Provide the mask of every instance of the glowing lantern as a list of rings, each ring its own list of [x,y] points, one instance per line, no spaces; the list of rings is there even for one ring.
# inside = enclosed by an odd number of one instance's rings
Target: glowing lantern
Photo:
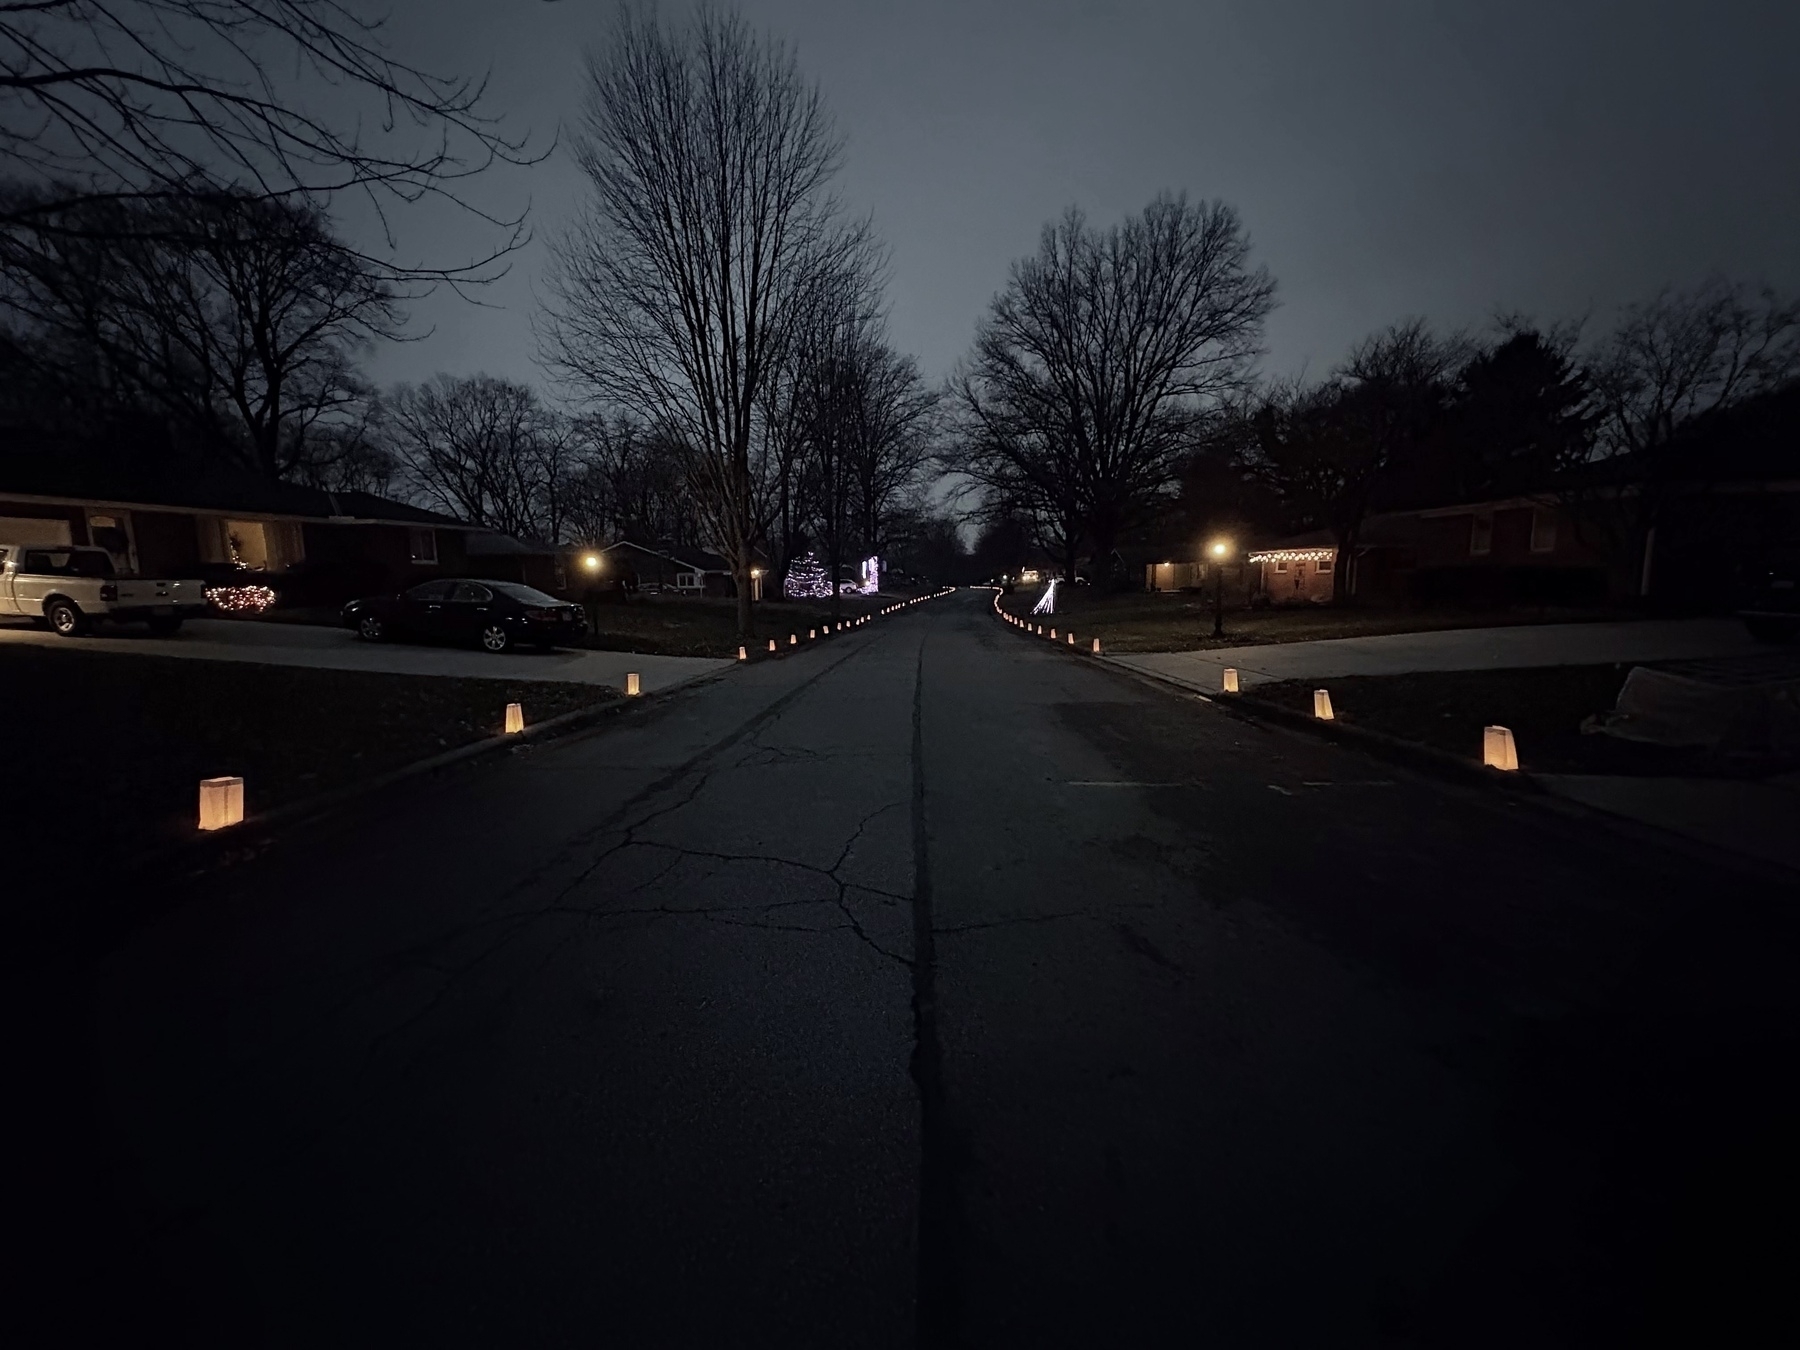
[[[1075,635],[1071,632],[1066,635],[1067,639],[1067,645],[1074,646],[1075,644]]]
[[[639,695],[641,691],[640,673],[636,672],[627,672],[625,683],[625,692],[627,696],[634,697]]]
[[[505,734],[518,734],[524,730],[524,722],[521,703],[514,702],[506,705],[504,721],[504,728]]]
[[[1239,693],[1239,676],[1236,668],[1225,668],[1223,671],[1222,684],[1223,693]]]
[[[1502,726],[1485,726],[1483,733],[1483,762],[1485,766],[1507,771],[1515,771],[1519,768],[1514,737],[1510,729]]]
[[[1095,637],[1092,641],[1092,654],[1096,655],[1101,654],[1101,640]]]
[[[774,639],[770,639],[769,642],[768,649],[770,653],[775,653],[777,650],[777,644]]]
[[[1329,693],[1326,689],[1316,689],[1313,696],[1313,714],[1316,720],[1334,720],[1334,714]]]
[[[1057,631],[1053,626],[1049,632],[1049,636],[1050,640],[1054,641],[1057,635]]]
[[[790,633],[790,646],[797,645],[798,641],[797,634]]]
[[[747,651],[745,647],[740,645],[738,649],[738,660],[743,661],[747,660]]]
[[[200,781],[199,787],[199,828],[203,831],[217,830],[241,823],[244,816],[244,780],[240,777],[218,777]]]
[[[813,629],[809,629],[809,640],[816,640],[817,636],[817,628]]]

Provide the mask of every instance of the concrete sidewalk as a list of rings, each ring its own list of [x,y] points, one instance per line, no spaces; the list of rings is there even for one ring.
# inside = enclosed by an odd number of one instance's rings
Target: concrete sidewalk
[[[626,673],[639,672],[644,693],[667,689],[734,663],[724,660],[585,650],[515,651],[497,655],[459,647],[363,642],[346,629],[297,624],[205,619],[191,621],[173,638],[153,638],[122,629],[101,636],[67,639],[36,628],[13,625],[0,627],[0,649],[9,644],[36,645],[63,649],[425,676],[528,680],[623,687]]]
[[[1692,619],[1509,626],[1259,645],[1191,652],[1130,654],[1108,657],[1115,663],[1211,693],[1220,690],[1224,668],[1238,669],[1241,687],[1283,680],[1414,673],[1685,660],[1741,656],[1768,650],[1750,638],[1736,619]]]

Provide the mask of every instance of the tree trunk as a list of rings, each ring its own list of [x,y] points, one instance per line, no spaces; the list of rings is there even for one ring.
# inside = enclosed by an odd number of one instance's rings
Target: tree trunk
[[[752,580],[749,561],[745,558],[734,563],[734,580],[736,588],[736,603],[737,631],[740,638],[746,640],[753,636]]]

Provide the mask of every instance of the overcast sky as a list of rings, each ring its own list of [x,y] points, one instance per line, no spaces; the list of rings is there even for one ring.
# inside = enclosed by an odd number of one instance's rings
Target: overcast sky
[[[1365,332],[1412,314],[1444,327],[1482,327],[1498,308],[1604,326],[1620,303],[1718,272],[1800,291],[1800,0],[950,0],[747,0],[747,16],[793,43],[848,138],[842,193],[855,209],[870,211],[892,254],[892,336],[934,378],[950,371],[1012,259],[1033,250],[1042,223],[1075,202],[1100,224],[1137,210],[1163,188],[1234,203],[1278,284],[1280,305],[1268,328],[1266,370],[1324,372]],[[394,0],[391,43],[433,69],[492,70],[492,106],[546,141],[580,108],[582,48],[601,37],[611,0]],[[373,372],[383,381],[482,371],[536,380],[530,322],[543,247],[580,203],[583,180],[560,152],[545,164],[484,179],[478,193],[496,211],[530,203],[537,239],[478,309],[443,295],[415,308],[422,340],[378,353]],[[488,236],[435,207],[403,217],[407,252],[437,261],[464,256]]]

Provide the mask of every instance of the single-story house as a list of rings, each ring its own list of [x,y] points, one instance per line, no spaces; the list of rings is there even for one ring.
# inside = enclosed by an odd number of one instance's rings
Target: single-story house
[[[732,566],[723,556],[710,550],[688,546],[651,547],[623,539],[596,551],[601,559],[600,577],[623,582],[627,590],[673,593],[686,596],[731,597],[737,593]],[[767,568],[765,563],[751,568],[752,599],[761,601]]]
[[[69,457],[0,455],[0,540],[21,543],[81,544],[107,548],[122,575],[197,576],[210,581],[254,582],[275,589],[283,605],[332,605],[355,595],[399,588],[437,575],[467,575],[470,567],[464,544],[472,528],[450,517],[362,492],[337,493],[225,471],[159,481]]]

